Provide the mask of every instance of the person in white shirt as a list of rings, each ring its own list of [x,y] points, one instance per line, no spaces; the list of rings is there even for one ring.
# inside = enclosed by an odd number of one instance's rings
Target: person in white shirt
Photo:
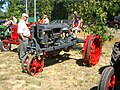
[[[17,32],[19,35],[19,43],[18,50],[18,54],[20,61],[21,62],[26,52],[28,43],[28,39],[30,35],[30,31],[27,26],[26,23],[27,17],[28,19],[28,14],[24,13],[23,13],[21,18],[18,24],[18,27]]]
[[[49,20],[47,15],[44,15],[44,24],[49,24]]]

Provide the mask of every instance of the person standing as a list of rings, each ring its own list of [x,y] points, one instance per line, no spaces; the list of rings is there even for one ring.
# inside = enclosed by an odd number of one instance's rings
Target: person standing
[[[17,23],[17,19],[13,16],[11,15],[10,17],[12,24],[16,24]]]
[[[76,16],[73,22],[73,34],[76,39],[77,37],[77,32],[82,30],[82,21],[80,16],[76,15]]]
[[[44,15],[44,24],[49,24],[49,20],[47,15]]]
[[[19,43],[18,50],[18,54],[20,61],[21,62],[23,58],[26,53],[28,43],[28,39],[30,35],[30,31],[27,26],[26,23],[27,17],[28,19],[28,14],[24,13],[23,13],[21,18],[18,24],[18,28],[17,32],[19,35]]]
[[[45,19],[41,18],[39,19],[38,20],[39,25],[40,24],[44,24],[44,20]]]

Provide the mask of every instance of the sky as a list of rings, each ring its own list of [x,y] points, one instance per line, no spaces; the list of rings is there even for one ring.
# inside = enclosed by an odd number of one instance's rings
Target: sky
[[[7,8],[8,4],[9,3],[3,4],[2,8],[3,6],[3,9],[0,9],[4,12],[5,12]]]

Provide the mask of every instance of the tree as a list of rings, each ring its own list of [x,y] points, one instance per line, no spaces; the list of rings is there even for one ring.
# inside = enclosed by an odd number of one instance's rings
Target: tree
[[[107,41],[105,40],[110,40],[112,37],[111,33],[108,30],[107,24],[107,20],[108,20],[115,16],[120,14],[120,0],[36,0],[37,8],[37,12],[39,12],[39,16],[41,17],[45,14],[47,14],[48,15],[50,20],[59,19],[72,19],[74,11],[75,11],[81,16],[83,20],[83,24],[87,25],[87,27],[85,29],[86,32],[91,33],[95,33],[100,34],[103,42]],[[20,18],[21,14],[24,12],[25,8],[25,0],[1,0],[4,1],[10,2],[9,3],[8,7],[7,12],[3,13],[5,14],[5,17],[9,17],[11,14],[17,17],[18,18]],[[29,16],[32,17],[34,16],[34,0],[28,0],[28,4]],[[2,5],[1,3],[0,6]]]
[[[8,0],[9,3],[8,6],[6,14],[7,18],[8,17],[11,15],[16,16],[14,17],[20,18],[25,9],[25,2],[22,0]]]
[[[120,7],[118,7],[120,4],[120,0],[84,0],[80,2],[75,2],[73,6],[73,11],[77,11],[80,16],[81,14],[81,16],[83,19],[84,24],[88,25],[86,26],[88,27],[84,29],[89,33],[95,33],[100,34],[103,42],[107,41],[105,40],[109,40],[113,37],[111,33],[109,32],[107,24],[107,20],[114,16],[119,14],[118,12],[120,11]],[[76,9],[77,6],[80,9]]]
[[[5,4],[6,1],[5,0],[1,0],[0,3],[0,16],[1,18],[0,19],[4,18],[4,15],[1,9],[4,9],[3,4]]]

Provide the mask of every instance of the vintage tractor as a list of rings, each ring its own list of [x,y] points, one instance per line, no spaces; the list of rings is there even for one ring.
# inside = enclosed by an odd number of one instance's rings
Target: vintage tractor
[[[63,23],[55,23],[47,25],[33,24],[31,27],[31,36],[32,36],[29,40],[29,44],[27,48],[26,55],[23,57],[21,65],[22,67],[22,71],[25,72],[29,73],[31,75],[36,75],[41,72],[43,71],[44,65],[44,58],[45,56],[50,57],[57,57],[62,50],[66,52],[68,52],[75,44],[80,43],[84,43],[82,50],[83,52],[82,57],[84,61],[84,65],[85,64],[89,66],[93,66],[97,64],[100,58],[102,47],[100,36],[100,35],[95,34],[91,34],[87,36],[85,40],[78,38],[74,38],[72,32],[71,34],[71,29],[70,31],[69,26]]]
[[[4,44],[3,40],[6,39],[10,38],[12,33],[11,27],[7,27],[4,25],[0,25],[0,49],[3,50],[8,50],[12,47],[11,46],[10,44]]]
[[[111,61],[109,66],[105,68],[103,72],[102,73],[100,81],[99,80],[98,90],[120,90],[120,42],[115,42],[111,56]]]
[[[8,28],[10,29],[5,28],[7,27],[3,25],[0,26],[0,50],[3,51],[7,51],[11,49],[11,44],[13,44],[18,45],[19,43],[17,31],[18,25],[17,24],[13,24],[13,25]],[[34,23],[36,22],[31,22],[27,24],[27,25],[30,30],[30,26]]]

